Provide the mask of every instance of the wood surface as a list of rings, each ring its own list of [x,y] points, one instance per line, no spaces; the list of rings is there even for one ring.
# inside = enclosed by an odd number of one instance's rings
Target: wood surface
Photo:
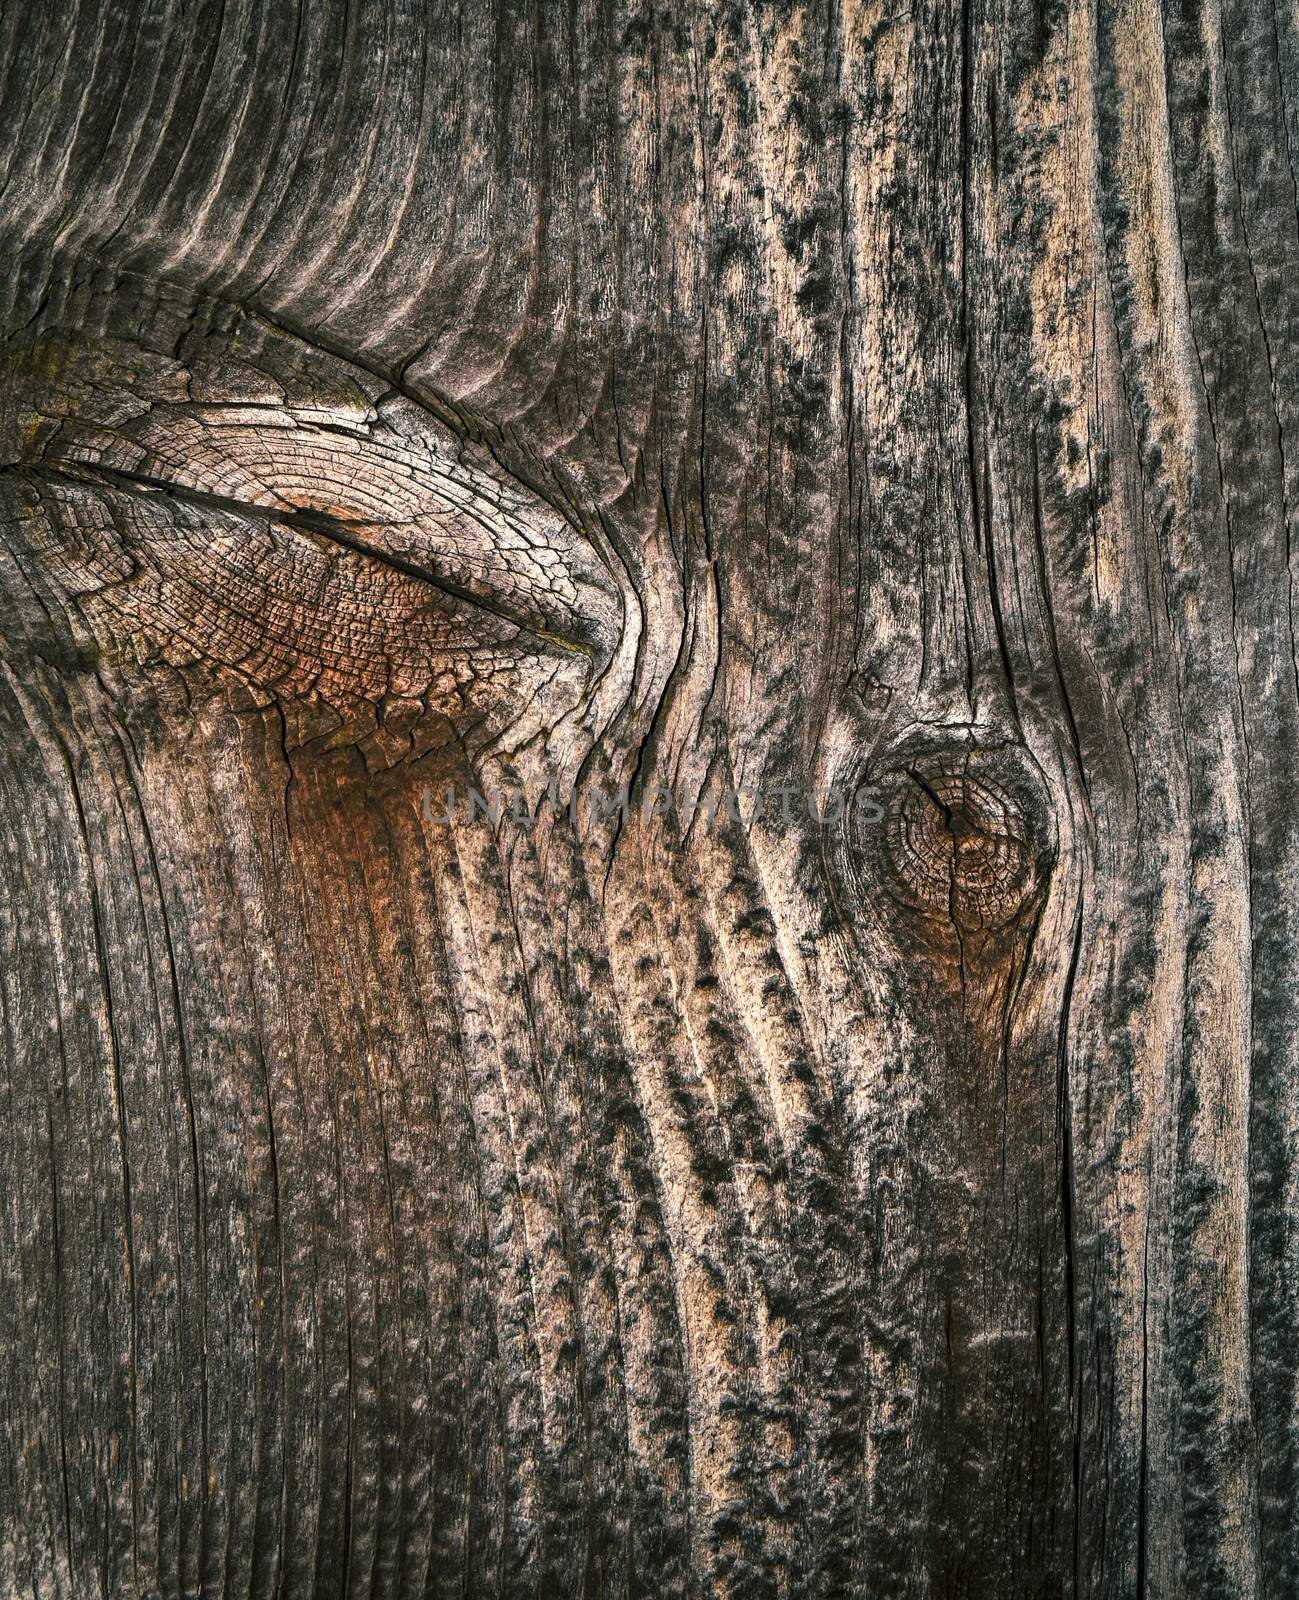
[[[1294,622],[1299,527],[1299,9],[1269,0],[497,0],[3,0],[0,31],[0,1595],[46,1600],[482,1597],[1289,1597],[1299,1593],[1299,691]]]

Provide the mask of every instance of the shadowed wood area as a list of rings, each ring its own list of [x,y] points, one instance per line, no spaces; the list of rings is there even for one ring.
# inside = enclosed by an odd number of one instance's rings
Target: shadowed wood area
[[[1293,617],[1299,511],[1299,11],[1260,0],[914,0],[914,4],[485,0],[5,0],[0,23],[0,1595],[36,1600],[767,1597],[1288,1597],[1299,1593],[1299,688]]]

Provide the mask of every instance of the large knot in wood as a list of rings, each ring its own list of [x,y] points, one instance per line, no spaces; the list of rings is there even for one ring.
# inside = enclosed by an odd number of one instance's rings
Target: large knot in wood
[[[959,932],[993,931],[1009,924],[1041,890],[1053,851],[1050,807],[1040,775],[1025,751],[1016,746],[986,748],[965,746],[897,755],[875,780],[878,817],[873,853],[880,888],[896,903],[914,913],[955,925]]]

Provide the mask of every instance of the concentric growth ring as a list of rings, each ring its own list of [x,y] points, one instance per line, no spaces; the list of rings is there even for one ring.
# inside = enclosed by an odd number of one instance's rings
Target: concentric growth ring
[[[1021,794],[1020,773],[1001,781],[993,753],[978,751],[926,753],[890,770],[884,779],[881,865],[891,897],[914,910],[947,919],[963,930],[997,929],[1009,922],[1023,906],[1036,883],[1037,825]]]

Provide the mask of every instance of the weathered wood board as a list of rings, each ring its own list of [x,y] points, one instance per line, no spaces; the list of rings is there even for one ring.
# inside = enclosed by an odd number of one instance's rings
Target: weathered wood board
[[[0,1353],[0,1596],[155,1597],[1287,1597],[1299,1593],[1299,689],[1293,616],[1299,522],[1299,11],[1255,0],[984,0],[806,4],[337,0],[20,0],[0,7]]]

